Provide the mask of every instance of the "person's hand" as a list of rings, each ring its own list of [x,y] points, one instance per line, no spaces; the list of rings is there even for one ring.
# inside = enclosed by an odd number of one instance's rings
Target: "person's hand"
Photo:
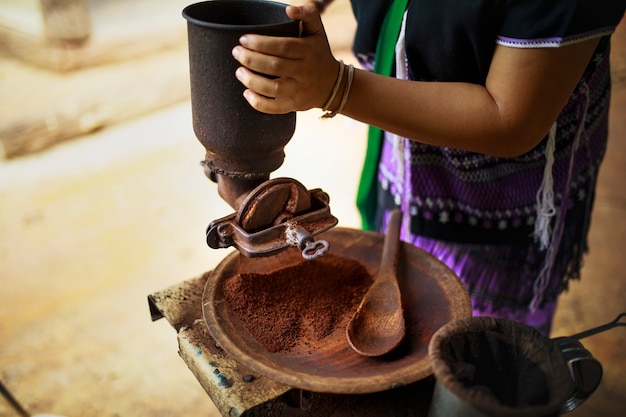
[[[301,6],[288,6],[286,11],[289,18],[302,21],[302,34],[299,38],[264,36],[251,34],[242,36],[240,40],[241,45],[236,46],[232,51],[233,55],[243,66],[237,69],[236,77],[247,88],[243,95],[253,108],[265,113],[278,114],[323,107],[330,95],[339,72],[339,64],[332,54],[324,28],[316,4],[311,2]]]

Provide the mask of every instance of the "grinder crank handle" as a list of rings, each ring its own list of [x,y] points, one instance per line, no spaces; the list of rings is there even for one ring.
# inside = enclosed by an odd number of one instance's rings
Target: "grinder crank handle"
[[[302,250],[302,257],[307,260],[315,259],[326,254],[329,248],[329,243],[325,240],[319,240],[315,241],[312,234],[301,226],[287,221],[287,228],[285,232],[288,243],[298,247]]]

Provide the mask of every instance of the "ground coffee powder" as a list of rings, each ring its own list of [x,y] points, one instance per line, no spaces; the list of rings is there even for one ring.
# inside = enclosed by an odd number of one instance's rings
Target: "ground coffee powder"
[[[373,278],[362,264],[355,260],[330,254],[322,257],[268,273],[245,273],[233,275],[223,281],[223,297],[245,326],[247,330],[267,351],[300,354],[313,353],[324,339],[337,330],[343,331],[372,282]]]

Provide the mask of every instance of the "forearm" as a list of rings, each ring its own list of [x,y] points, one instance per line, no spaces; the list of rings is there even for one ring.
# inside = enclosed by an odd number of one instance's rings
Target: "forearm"
[[[450,147],[502,157],[514,157],[529,151],[543,139],[569,99],[594,51],[598,40],[591,40],[553,49],[519,49],[503,47],[496,48],[485,86],[467,83],[406,81],[362,71],[356,71],[348,99],[342,113],[350,117],[411,139],[438,146]]]
[[[548,130],[542,126],[530,131],[529,125],[519,126],[519,122],[507,119],[494,98],[484,86],[466,83],[425,82],[407,81],[382,76],[361,70],[357,70],[342,114],[365,123],[410,139],[429,144],[478,152],[496,156],[509,157],[524,153],[536,145]]]

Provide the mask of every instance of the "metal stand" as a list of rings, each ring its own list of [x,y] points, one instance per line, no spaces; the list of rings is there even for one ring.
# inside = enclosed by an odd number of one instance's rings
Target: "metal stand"
[[[435,383],[433,377],[402,387],[374,394],[345,395],[310,392],[291,387],[257,374],[239,364],[217,345],[207,330],[202,317],[202,295],[208,274],[181,283],[147,296],[153,322],[164,317],[177,332],[180,355],[223,416],[251,417],[255,416],[290,417],[359,417],[404,416],[419,417],[427,415]]]

